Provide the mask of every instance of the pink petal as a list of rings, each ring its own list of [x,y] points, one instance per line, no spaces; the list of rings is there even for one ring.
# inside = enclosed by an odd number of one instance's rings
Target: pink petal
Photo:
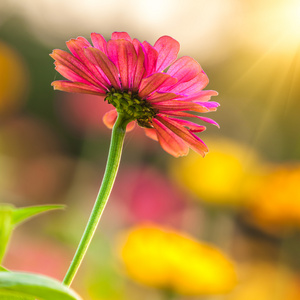
[[[202,70],[202,69],[198,62],[192,58],[188,56],[183,56],[172,64],[166,73],[178,79],[178,84],[181,83],[189,81],[196,77]]]
[[[166,101],[174,99],[182,98],[183,96],[177,94],[171,93],[157,92],[153,92],[148,98],[147,96],[147,101],[151,102],[149,103],[154,103]]]
[[[210,110],[214,110],[221,105],[217,102],[212,101],[206,102],[202,102],[194,101],[194,103],[195,103],[204,107],[205,107]]]
[[[56,49],[49,55],[56,60],[55,63],[57,67],[60,64],[68,68],[85,80],[92,84],[97,86],[99,83],[94,77],[94,76],[90,71],[84,64],[71,54],[62,50]]]
[[[90,61],[86,56],[84,49],[91,46],[88,41],[81,37],[78,37],[80,38],[70,40],[66,43],[69,49],[76,58],[77,58],[85,65],[98,81],[100,85],[107,87],[111,86],[109,80],[107,80],[106,76],[103,76],[103,73],[99,72],[99,69],[92,63]]]
[[[137,54],[137,58],[135,74],[133,77],[133,81],[132,88],[133,91],[137,92],[141,81],[145,73],[145,69],[144,64],[145,57],[142,46],[141,46],[140,42],[136,39],[134,39],[133,42],[134,47]]]
[[[197,118],[205,122],[210,123],[219,127],[219,124],[213,120],[209,118],[195,115],[190,113],[179,111],[160,111],[159,115],[171,115],[179,117],[188,117]]]
[[[128,123],[126,127],[126,132],[130,132],[131,131],[135,128],[136,124],[136,121],[132,121]]]
[[[187,127],[191,132],[201,132],[205,130],[206,128],[206,127],[193,122],[187,120],[171,118],[169,116],[168,120],[171,120],[175,122],[180,125]]]
[[[158,141],[158,139],[156,131],[154,128],[145,128],[144,126],[143,130],[144,129],[146,136],[156,141]]]
[[[185,99],[191,101],[198,100],[202,102],[205,102],[210,100],[212,96],[217,96],[218,94],[219,93],[213,90],[203,90],[199,92],[200,93],[189,95],[191,96],[186,96]]]
[[[115,110],[108,111],[103,117],[103,123],[110,129],[112,129],[116,121],[118,114],[116,110],[114,109]],[[128,132],[134,129],[136,121],[132,121],[128,123],[126,128],[126,132]]]
[[[104,53],[97,49],[92,47],[90,48],[85,48],[84,51],[86,56],[91,62],[99,67],[99,68],[107,78],[111,84],[114,88],[119,89],[120,87],[120,83],[118,77],[118,71],[116,67],[108,58]]]
[[[104,38],[101,34],[95,33],[91,33],[91,39],[94,46],[96,48],[103,52],[103,53],[107,54],[106,44],[107,44],[106,40]]]
[[[57,64],[55,68],[62,76],[71,81],[75,82],[79,82],[84,83],[90,85],[90,82],[86,80],[80,76],[72,70],[65,66],[60,64]]]
[[[110,129],[112,129],[114,125],[118,115],[117,111],[114,109],[112,110],[107,112],[103,117],[103,123]]]
[[[209,81],[208,77],[207,76],[204,72],[205,71],[201,71],[198,75],[189,81],[185,82],[182,82],[174,87],[174,88],[169,89],[168,92],[170,92],[188,95],[193,95],[198,93],[202,91],[207,85]]]
[[[106,95],[106,91],[100,89],[100,88],[90,85],[85,84],[80,82],[72,82],[65,80],[58,80],[60,81],[55,81],[51,83],[55,90],[59,90],[67,92],[79,93],[90,94],[101,96],[102,96]]]
[[[131,89],[133,84],[136,69],[137,61],[137,55],[133,45],[131,42],[121,39],[123,40],[111,40],[107,43],[107,47],[108,55],[109,59],[117,66],[120,76],[122,87],[125,90]]]
[[[176,100],[171,100],[169,101],[161,102],[157,103],[153,103],[153,107],[161,111],[161,110],[166,112],[169,111],[190,111],[201,112],[201,113],[210,111],[211,110],[202,105],[196,104],[198,103],[184,101]]]
[[[158,140],[163,149],[167,152],[175,157],[184,156],[188,154],[189,149],[188,147],[182,139],[172,131],[159,121],[157,119],[153,119],[153,125],[156,130]]]
[[[113,32],[111,38],[112,40],[123,39],[127,40],[127,41],[131,42],[132,40],[130,36],[127,32]]]
[[[210,123],[218,127],[220,127],[219,124],[212,119],[206,117],[198,116],[197,115],[198,118],[205,122]]]
[[[158,39],[154,45],[154,47],[157,51],[158,52],[158,56],[156,66],[156,71],[159,72],[163,71],[165,69],[172,63],[176,60],[180,48],[180,44],[174,39],[168,36],[163,36]]]
[[[85,47],[91,47],[90,43],[83,37],[79,37],[76,39],[70,39],[70,40],[66,42],[66,44],[68,48],[73,55],[80,60],[81,60],[81,53],[78,53],[78,48],[79,50]]]
[[[158,52],[147,42],[145,40],[142,44],[143,49],[145,56],[145,60],[144,64],[146,72],[146,76],[147,76],[154,73],[156,70],[156,65],[158,56]]]
[[[146,78],[142,79],[140,86],[139,95],[142,98],[149,96],[150,94],[159,88],[161,88],[175,84],[178,80],[174,78],[167,74],[163,73],[155,73]]]
[[[189,146],[192,149],[201,155],[204,156],[205,154],[208,150],[206,145],[195,135],[189,131],[189,130],[166,117],[158,116],[157,114],[156,119],[157,119],[168,128],[177,135],[185,141]]]

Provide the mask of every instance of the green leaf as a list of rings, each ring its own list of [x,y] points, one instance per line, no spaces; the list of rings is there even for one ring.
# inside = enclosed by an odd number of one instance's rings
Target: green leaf
[[[13,229],[21,223],[32,217],[36,215],[50,210],[58,209],[62,209],[66,206],[60,205],[49,205],[33,206],[21,208],[16,208],[12,205],[8,204],[0,203],[0,265],[3,258],[12,233]]]
[[[46,276],[28,273],[18,272],[0,272],[0,299],[3,300],[2,295],[8,299],[34,299],[38,298],[40,300],[81,300],[82,298],[71,289],[64,285],[60,282],[56,280]]]
[[[5,251],[9,241],[13,227],[12,222],[12,217],[14,208],[12,205],[6,204],[0,204],[0,264],[2,260],[5,253]]]
[[[4,293],[0,292],[1,300],[36,300],[37,298],[31,296],[27,297],[28,296],[23,296],[20,294],[16,293],[6,292]]]
[[[63,209],[66,207],[63,205],[42,205],[38,206],[33,206],[15,209],[13,210],[12,223],[14,226],[18,225],[28,219],[38,214],[48,211],[58,209]]]
[[[0,272],[9,272],[9,270],[8,270],[2,266],[0,266]]]

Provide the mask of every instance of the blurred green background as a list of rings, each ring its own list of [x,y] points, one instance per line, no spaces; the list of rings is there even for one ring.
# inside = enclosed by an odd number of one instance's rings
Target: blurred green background
[[[192,297],[177,294],[178,299],[274,300],[291,300],[300,298],[300,258],[299,254],[300,196],[300,117],[300,3],[296,0],[207,1],[197,0],[141,0],[113,1],[2,0],[0,4],[0,202],[23,206],[51,203],[67,204],[67,209],[62,212],[53,212],[31,221],[16,230],[3,265],[10,269],[36,272],[62,279],[85,225],[103,175],[111,132],[102,123],[102,117],[109,108],[95,96],[69,94],[53,90],[50,83],[59,78],[49,54],[55,48],[66,50],[65,41],[78,36],[89,38],[91,32],[99,32],[108,40],[113,31],[126,31],[133,37],[153,44],[161,35],[170,35],[181,43],[180,56],[189,55],[199,62],[211,81],[207,88],[219,91],[219,96],[215,98],[221,105],[218,111],[208,115],[220,124],[220,129],[210,125],[201,136],[211,150],[204,160],[192,153],[185,158],[174,159],[162,150],[159,145],[146,137],[139,128],[127,134],[120,170],[114,190],[90,250],[73,286],[86,299],[162,299],[169,296],[159,290],[140,285],[126,275],[118,243],[119,235],[126,229],[149,222],[186,233],[198,240],[211,243],[229,257],[237,267],[238,283],[230,294]]]

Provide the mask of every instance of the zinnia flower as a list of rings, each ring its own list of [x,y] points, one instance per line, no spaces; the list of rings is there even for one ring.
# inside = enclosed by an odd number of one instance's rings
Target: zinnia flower
[[[268,300],[273,299],[292,300],[296,300],[300,299],[300,293],[299,276],[282,264],[276,264],[264,261],[250,261],[241,265],[239,270],[240,276],[240,280],[239,285],[223,300]]]
[[[146,135],[153,139],[158,140],[163,149],[175,157],[186,155],[190,148],[204,156],[208,149],[201,139],[195,133],[205,131],[205,126],[183,119],[187,117],[192,117],[219,126],[216,122],[206,117],[198,116],[192,112],[204,113],[216,110],[219,105],[217,102],[209,102],[211,96],[217,95],[217,91],[203,90],[208,83],[208,78],[198,63],[190,57],[186,56],[176,59],[180,47],[178,42],[169,36],[160,37],[152,47],[146,40],[142,43],[136,39],[132,39],[126,32],[114,32],[111,39],[107,42],[100,34],[92,33],[91,38],[93,46],[83,37],[69,40],[66,44],[71,53],[56,49],[51,55],[55,60],[56,70],[68,80],[53,81],[54,89],[70,92],[94,94],[102,97],[115,108],[104,116],[104,122],[108,127],[112,127],[116,119],[118,113],[123,115],[128,122],[133,121],[145,129]]]
[[[121,246],[121,256],[128,275],[134,280],[144,285],[165,290],[184,295],[195,295],[222,294],[231,291],[237,283],[237,279],[234,266],[231,261],[227,259],[223,253],[216,248],[208,244],[200,242],[178,232],[150,225],[133,227],[125,236],[125,241]]]
[[[8,44],[0,40],[0,64],[1,68],[0,77],[0,115],[2,120],[4,116],[13,113],[21,108],[26,100],[27,96],[28,88],[30,82],[28,74],[29,74],[27,65],[19,53]]]
[[[249,221],[267,230],[278,234],[290,229],[296,228],[300,226],[300,191],[299,187],[300,177],[300,163],[295,163],[293,164],[285,164],[274,166],[265,176],[260,178],[261,180],[260,185],[249,194],[249,199],[247,215]]]
[[[248,190],[254,186],[260,174],[260,161],[258,155],[251,149],[229,139],[219,139],[210,142],[210,154],[204,161],[197,155],[192,154],[175,163],[170,164],[170,174],[174,179],[176,183],[189,191],[200,200],[213,205],[221,205],[236,206],[243,205],[247,196]]]
[[[116,199],[113,200],[119,200],[118,208],[124,210],[124,215],[130,223],[137,222],[144,222],[146,221],[170,225],[178,227],[182,222],[186,213],[187,203],[186,194],[181,192],[176,185],[171,183],[166,176],[156,169],[147,167],[135,168],[131,166],[119,174],[119,180],[117,183],[114,195]]]

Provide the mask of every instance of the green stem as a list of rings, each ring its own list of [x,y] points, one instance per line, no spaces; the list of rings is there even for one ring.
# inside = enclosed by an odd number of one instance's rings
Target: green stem
[[[115,124],[112,131],[111,141],[108,158],[104,175],[101,186],[92,211],[84,232],[73,259],[63,281],[63,284],[70,286],[79,268],[88,248],[93,237],[108,199],[110,195],[117,173],[120,161],[124,139],[126,131],[126,126],[128,121],[124,119],[122,115],[119,114]]]

